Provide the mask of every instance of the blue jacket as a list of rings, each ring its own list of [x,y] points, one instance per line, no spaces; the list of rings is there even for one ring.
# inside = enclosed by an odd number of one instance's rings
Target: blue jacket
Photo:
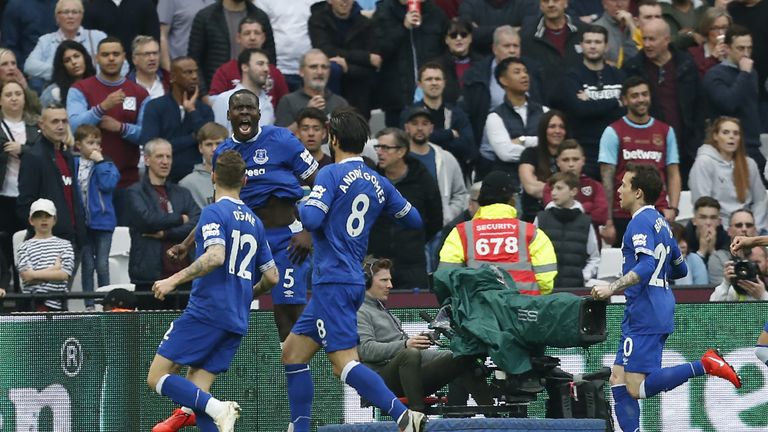
[[[170,93],[163,96],[145,103],[146,108],[144,114],[140,141],[143,145],[148,141],[158,137],[166,139],[171,143],[173,154],[173,161],[170,176],[171,181],[177,182],[193,171],[194,165],[201,162],[201,156],[198,149],[198,144],[195,136],[197,132],[205,123],[214,121],[213,109],[200,99],[196,101],[195,110],[184,115],[184,121],[181,120],[179,104]]]
[[[108,158],[94,165],[89,175],[88,184],[87,203],[83,202],[86,226],[91,229],[110,232],[114,230],[117,222],[116,215],[113,203],[113,193],[120,178],[120,174],[114,163]],[[81,156],[76,156],[74,160],[75,173],[73,181],[77,182],[80,165]]]
[[[746,146],[760,148],[760,139],[761,125],[758,105],[759,101],[759,84],[757,71],[754,69],[749,73],[740,70],[738,66],[733,64],[730,60],[726,60],[712,68],[704,75],[703,87],[708,103],[710,114],[709,118],[713,120],[719,116],[730,116],[738,118],[741,122],[743,138]]]

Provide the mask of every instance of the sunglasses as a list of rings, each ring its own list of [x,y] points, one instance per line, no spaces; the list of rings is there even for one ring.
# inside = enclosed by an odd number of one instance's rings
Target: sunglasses
[[[464,31],[454,31],[449,33],[448,32],[448,37],[454,39],[455,39],[460,36],[463,38],[467,38],[469,35],[469,33]]]
[[[756,225],[753,223],[736,223],[733,225],[737,228],[752,228]]]

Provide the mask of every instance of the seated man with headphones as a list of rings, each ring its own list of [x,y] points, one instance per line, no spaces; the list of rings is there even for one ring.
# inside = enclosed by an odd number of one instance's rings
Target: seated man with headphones
[[[366,292],[365,299],[357,314],[359,341],[358,351],[361,362],[382,376],[387,386],[399,397],[406,396],[408,400],[408,408],[421,412],[424,408],[424,397],[440,389],[457,377],[461,377],[462,383],[472,394],[478,405],[492,405],[493,403],[485,377],[476,375],[477,364],[474,357],[454,357],[450,351],[429,350],[431,343],[429,337],[423,334],[410,336],[403,330],[400,320],[390,313],[383,304],[387,299],[392,288],[391,275],[392,261],[388,259],[378,259],[367,256],[363,264],[366,283]],[[454,405],[450,395],[448,405]],[[464,404],[462,400],[457,405]]]

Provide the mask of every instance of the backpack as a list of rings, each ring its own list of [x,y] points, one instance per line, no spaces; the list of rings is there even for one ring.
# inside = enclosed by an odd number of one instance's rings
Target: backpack
[[[596,372],[582,376],[570,374],[557,368],[546,378],[546,388],[548,395],[548,399],[546,403],[546,418],[587,418],[604,419],[606,423],[606,432],[614,432],[611,407],[606,397],[605,384],[610,375],[610,368],[605,367]]]

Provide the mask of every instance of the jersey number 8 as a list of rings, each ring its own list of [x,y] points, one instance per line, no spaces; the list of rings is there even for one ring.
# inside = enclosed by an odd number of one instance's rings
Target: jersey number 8
[[[347,219],[346,226],[348,234],[352,237],[357,237],[362,234],[365,224],[365,220],[364,218],[370,205],[370,201],[368,196],[363,194],[358,194],[354,199],[351,206],[351,213]]]
[[[257,242],[253,235],[249,234],[243,234],[242,236],[239,230],[233,230],[231,235],[232,239],[232,246],[230,252],[228,270],[229,274],[235,274],[241,278],[249,280],[252,278],[252,274],[248,269],[257,250]],[[245,256],[241,261],[236,273],[236,263],[240,250],[245,248],[247,249]]]

